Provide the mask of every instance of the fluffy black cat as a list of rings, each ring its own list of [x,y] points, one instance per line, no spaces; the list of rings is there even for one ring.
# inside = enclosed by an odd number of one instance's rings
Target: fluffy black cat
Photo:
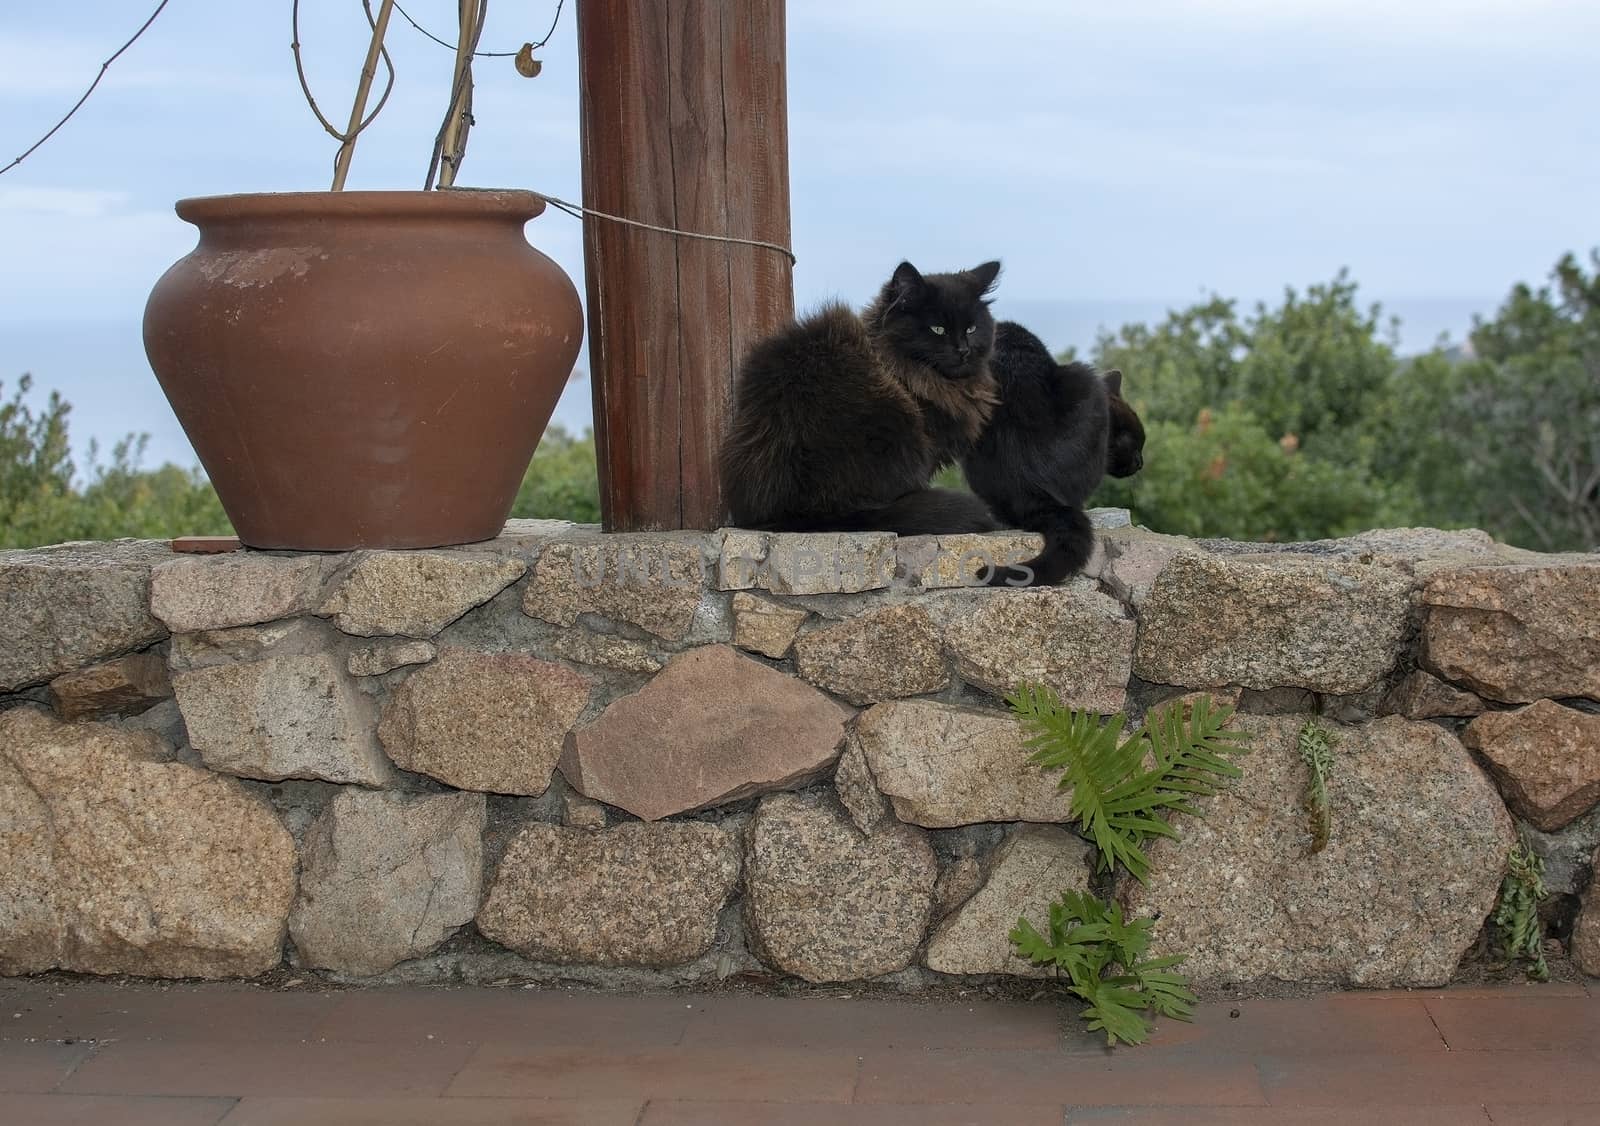
[[[1040,533],[1045,538],[1042,554],[1018,566],[985,568],[988,585],[1032,586],[1053,584],[1082,569],[1092,553],[1095,536],[1083,506],[1105,475],[1127,477],[1141,469],[1144,431],[1138,416],[1121,396],[1122,373],[1112,370],[1103,379],[1084,363],[1059,364],[1037,336],[1012,321],[998,324],[990,367],[999,385],[1000,401],[977,445],[960,460],[968,483],[1005,525]]]
[[[776,531],[885,530],[906,535],[988,531],[998,527],[987,506],[974,495],[927,487],[933,474],[971,450],[997,402],[996,383],[988,368],[995,326],[985,298],[997,281],[1001,264],[992,261],[966,271],[923,275],[910,262],[902,262],[874,301],[859,316],[842,304],[831,304],[757,343],[740,366],[729,432],[721,452],[721,477],[734,525]]]

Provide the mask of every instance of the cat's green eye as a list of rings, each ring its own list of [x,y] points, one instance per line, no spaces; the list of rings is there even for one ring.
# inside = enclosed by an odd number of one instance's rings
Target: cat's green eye
[[[929,325],[931,331],[936,335],[944,335],[946,330],[943,325]]]
[[[974,334],[976,330],[976,326],[970,326],[966,331],[968,335]]]

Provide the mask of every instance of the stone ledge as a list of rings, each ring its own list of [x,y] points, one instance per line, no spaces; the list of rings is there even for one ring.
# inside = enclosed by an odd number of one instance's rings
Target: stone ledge
[[[1600,556],[1542,556],[1497,545],[1479,533],[1397,528],[1314,544],[1260,545],[1159,536],[1098,512],[1100,546],[1086,573],[1057,588],[1016,591],[968,586],[977,552],[1006,562],[1038,550],[1033,536],[778,535],[737,530],[613,536],[562,522],[513,522],[498,539],[441,551],[175,556],[163,544],[129,541],[0,553],[0,600],[17,639],[0,665],[0,820],[0,901],[33,906],[0,913],[0,968],[247,977],[285,964],[344,980],[445,980],[468,970],[635,987],[723,979],[926,982],[1035,972],[1008,956],[996,919],[1037,911],[1081,871],[1062,795],[1034,766],[1002,699],[1023,679],[1052,687],[1073,707],[1131,714],[1199,690],[1236,704],[1269,745],[1178,845],[1160,842],[1151,887],[1127,895],[1162,909],[1161,940],[1191,951],[1202,980],[1421,985],[1447,981],[1482,925],[1516,817],[1552,863],[1568,919],[1587,896],[1579,942],[1593,945],[1600,893],[1585,891],[1600,811]],[[1295,729],[1318,710],[1343,732],[1333,844],[1319,860],[1304,857]],[[1356,906],[1382,894],[1383,933]]]

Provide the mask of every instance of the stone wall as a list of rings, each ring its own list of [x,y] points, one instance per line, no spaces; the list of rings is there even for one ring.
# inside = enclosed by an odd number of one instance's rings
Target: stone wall
[[[1206,820],[1180,819],[1183,841],[1156,843],[1149,885],[1120,888],[1203,986],[1288,981],[1366,986],[1435,985],[1452,979],[1479,940],[1520,821],[1548,862],[1547,922],[1589,971],[1600,973],[1600,904],[1582,909],[1600,831],[1600,556],[1542,556],[1500,546],[1478,532],[1378,531],[1341,541],[1267,546],[1157,536],[1101,511],[1101,546],[1085,575],[1058,589],[990,591],[967,581],[980,561],[1030,555],[1033,537],[776,536],[743,532],[602,536],[592,528],[519,520],[492,542],[443,551],[189,556],[143,541],[0,554],[0,963],[3,974],[64,970],[174,977],[256,976],[286,967],[343,980],[581,980],[621,986],[721,980],[887,981],[908,988],[958,975],[1032,975],[1005,940],[1013,921],[1090,878],[1091,858],[1050,778],[1031,767],[1001,696],[1022,679],[1051,685],[1072,705],[1133,715],[1197,689],[1233,702],[1254,738],[1243,781],[1203,803]],[[1294,734],[1316,712],[1338,729],[1331,842],[1313,855]]]

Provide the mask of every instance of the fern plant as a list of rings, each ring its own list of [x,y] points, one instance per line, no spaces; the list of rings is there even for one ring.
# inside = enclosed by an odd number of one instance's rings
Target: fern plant
[[[1149,1011],[1182,1020],[1192,1020],[1195,998],[1182,975],[1172,970],[1184,960],[1185,955],[1145,958],[1151,939],[1152,918],[1124,919],[1120,904],[1103,902],[1089,892],[1068,891],[1050,905],[1048,935],[1042,935],[1024,918],[1009,935],[1018,952],[1036,964],[1050,965],[1069,976],[1072,992],[1088,1003],[1083,1015],[1092,1031],[1105,1031],[1108,1045],[1145,1042],[1150,1028],[1141,1013]]]
[[[1313,718],[1307,720],[1300,730],[1297,741],[1300,754],[1309,771],[1305,803],[1312,825],[1312,839],[1311,853],[1318,853],[1326,847],[1331,833],[1331,810],[1327,790],[1327,779],[1333,768],[1332,749],[1338,738],[1332,731]]]
[[[1006,699],[1027,730],[1031,761],[1048,770],[1060,770],[1059,788],[1071,791],[1069,814],[1097,847],[1099,873],[1110,873],[1118,863],[1142,883],[1147,882],[1149,860],[1144,847],[1152,837],[1178,837],[1168,818],[1177,812],[1199,815],[1189,799],[1215,793],[1221,782],[1241,776],[1227,756],[1243,753],[1247,733],[1227,728],[1231,707],[1213,709],[1208,697],[1199,696],[1186,717],[1180,705],[1154,711],[1141,729],[1122,739],[1127,716],[1119,713],[1103,725],[1093,712],[1064,708],[1053,690],[1026,684]],[[1145,1012],[1191,1020],[1195,998],[1176,969],[1185,955],[1147,958],[1154,919],[1125,920],[1120,904],[1104,902],[1090,892],[1068,891],[1050,905],[1048,935],[1041,935],[1024,917],[1008,935],[1018,953],[1036,964],[1050,965],[1070,979],[1072,991],[1089,1004],[1084,1013],[1091,1030],[1106,1032],[1108,1045],[1143,1042],[1150,1032]]]
[[[1063,771],[1057,787],[1072,791],[1068,811],[1097,847],[1101,872],[1121,863],[1140,883],[1146,882],[1150,863],[1143,847],[1153,836],[1177,837],[1167,815],[1176,812],[1197,814],[1188,799],[1215,793],[1220,781],[1240,777],[1240,771],[1225,756],[1241,753],[1248,734],[1225,727],[1233,711],[1226,706],[1213,710],[1207,696],[1196,699],[1186,724],[1181,706],[1160,709],[1143,728],[1119,741],[1127,717],[1119,713],[1103,725],[1091,711],[1064,708],[1054,690],[1026,684],[1006,699],[1031,735],[1023,744],[1033,750],[1029,760],[1046,769]]]
[[[1523,838],[1511,849],[1508,859],[1508,871],[1502,882],[1499,899],[1492,920],[1499,932],[1502,954],[1509,960],[1523,960],[1529,979],[1540,981],[1549,980],[1549,969],[1544,956],[1544,932],[1537,905],[1548,894],[1543,882],[1543,860]]]

